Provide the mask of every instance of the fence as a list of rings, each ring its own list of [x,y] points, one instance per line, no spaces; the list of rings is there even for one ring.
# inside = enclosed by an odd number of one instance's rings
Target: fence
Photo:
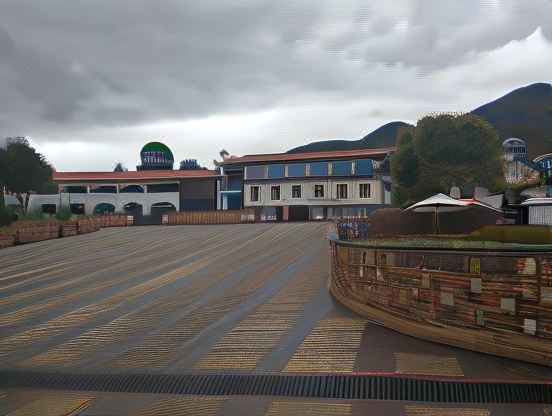
[[[163,224],[174,225],[187,225],[230,224],[236,224],[252,222],[256,222],[256,217],[253,210],[243,210],[239,211],[201,211],[179,212],[171,212],[164,215]]]
[[[126,215],[109,215],[107,216],[100,216],[61,223],[55,222],[49,224],[31,225],[8,231],[0,232],[0,248],[9,247],[18,244],[24,244],[62,237],[66,237],[98,231],[101,228],[127,226],[129,219]]]

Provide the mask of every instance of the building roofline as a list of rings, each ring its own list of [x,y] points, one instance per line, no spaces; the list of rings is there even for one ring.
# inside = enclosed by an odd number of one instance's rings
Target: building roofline
[[[390,147],[386,148],[364,149],[337,151],[304,152],[300,153],[281,153],[245,155],[240,157],[230,157],[222,162],[223,165],[229,165],[241,163],[271,162],[278,161],[284,162],[302,160],[331,159],[336,159],[354,157],[373,157],[377,156],[383,158],[388,154],[396,150],[396,147]]]
[[[216,170],[198,169],[192,170],[153,170],[135,171],[113,172],[53,172],[53,180],[57,182],[70,181],[81,181],[110,180],[118,181],[125,180],[148,180],[171,179],[214,178],[221,176]]]

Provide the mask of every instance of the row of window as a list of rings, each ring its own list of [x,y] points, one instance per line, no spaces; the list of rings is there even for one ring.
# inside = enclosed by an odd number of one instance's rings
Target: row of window
[[[147,184],[147,193],[153,193],[179,192],[179,183],[167,183],[165,184]],[[117,193],[117,185],[101,185],[94,188],[90,187],[90,193]],[[145,193],[145,188],[141,185],[130,185],[124,186],[119,189],[119,193]],[[63,188],[63,193],[88,193],[88,187],[84,186],[70,185]]]
[[[337,199],[348,199],[349,195],[348,184],[337,184]],[[370,183],[362,183],[358,185],[359,187],[359,198],[364,199],[370,198]],[[270,201],[277,201],[281,200],[281,185],[275,185],[270,187]],[[250,202],[260,202],[260,186],[254,185],[250,187]],[[325,198],[325,185],[321,184],[316,184],[314,187],[314,198]],[[302,198],[302,185],[291,185],[291,198],[296,199]]]
[[[245,179],[274,179],[290,177],[318,177],[331,176],[372,175],[372,161],[369,159],[361,159],[363,160],[324,162],[299,163],[262,165],[245,167]]]

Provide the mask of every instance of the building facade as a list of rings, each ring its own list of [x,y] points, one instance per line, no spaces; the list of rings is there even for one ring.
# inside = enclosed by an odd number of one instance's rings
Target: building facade
[[[219,209],[254,208],[261,220],[322,220],[336,217],[365,215],[369,212],[390,202],[390,183],[384,179],[389,175],[380,169],[387,158],[394,148],[366,149],[350,151],[316,152],[289,154],[250,155],[242,157],[231,157],[223,161],[221,171],[223,178],[219,195]]]
[[[163,213],[173,211],[203,211],[216,209],[216,189],[220,176],[216,171],[203,169],[195,170],[168,170],[109,172],[55,172],[53,178],[59,187],[59,193],[52,195],[30,195],[28,210],[37,209],[49,214],[55,214],[60,206],[69,206],[73,214],[95,214],[119,212],[139,217],[144,216],[160,217]]]

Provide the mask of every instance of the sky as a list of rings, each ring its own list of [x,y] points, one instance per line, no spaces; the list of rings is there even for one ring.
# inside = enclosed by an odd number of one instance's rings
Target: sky
[[[196,157],[203,166],[212,167],[222,148],[235,155],[279,152],[320,139],[358,139],[391,120],[414,122],[425,114],[436,111],[469,111],[520,86],[538,82],[552,82],[552,0],[409,0],[338,1],[176,0],[0,0],[0,137],[25,136],[60,171],[112,170],[118,161],[133,170],[139,162],[139,149],[149,141],[160,141],[171,147],[177,161]]]

